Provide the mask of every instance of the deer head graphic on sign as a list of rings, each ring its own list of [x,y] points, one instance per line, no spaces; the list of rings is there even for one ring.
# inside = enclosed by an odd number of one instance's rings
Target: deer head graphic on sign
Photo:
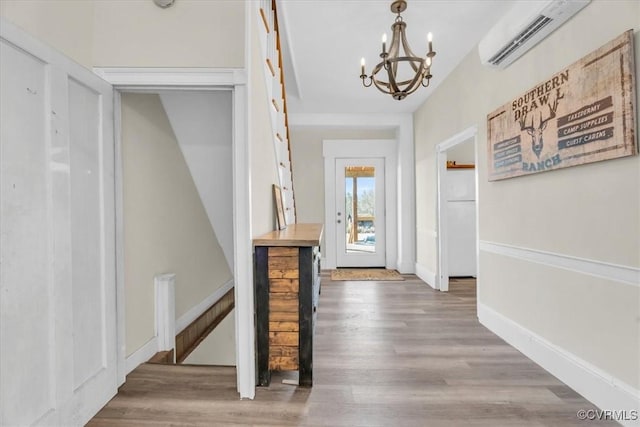
[[[558,106],[559,100],[564,98],[564,94],[558,88],[553,103],[546,103],[540,107],[539,118],[539,124],[535,126],[535,115],[532,114],[530,125],[528,125],[528,113],[526,112],[520,117],[519,122],[521,131],[526,131],[531,138],[531,147],[537,158],[539,159],[544,146],[543,135],[549,121],[556,117],[556,111]],[[549,115],[545,118],[543,118],[543,108],[545,105],[549,110]]]

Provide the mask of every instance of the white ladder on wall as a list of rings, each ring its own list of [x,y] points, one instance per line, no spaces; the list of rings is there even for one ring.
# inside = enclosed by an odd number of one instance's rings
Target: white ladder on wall
[[[260,15],[259,20],[264,24],[260,32],[261,50],[263,62],[263,68],[266,81],[267,92],[270,102],[271,121],[273,133],[272,137],[278,166],[278,176],[281,189],[286,221],[288,225],[296,222],[296,210],[292,172],[285,86],[279,35],[277,14],[275,0],[261,0],[258,11]]]

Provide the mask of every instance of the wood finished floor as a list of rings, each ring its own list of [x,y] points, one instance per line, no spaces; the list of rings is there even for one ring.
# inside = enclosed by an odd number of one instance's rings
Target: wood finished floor
[[[320,426],[546,426],[550,427],[616,425],[612,422],[580,421],[575,414],[581,409],[596,409],[590,403],[479,324],[476,317],[474,280],[451,280],[449,294],[435,291],[414,276],[408,275],[405,282],[334,282],[324,273],[314,348],[314,387],[308,389],[282,384],[282,378],[296,378],[292,373],[274,373],[270,387],[257,389],[255,401],[238,400],[234,368],[191,366],[142,365],[131,373],[117,395],[89,422],[88,426],[221,426],[225,425]]]

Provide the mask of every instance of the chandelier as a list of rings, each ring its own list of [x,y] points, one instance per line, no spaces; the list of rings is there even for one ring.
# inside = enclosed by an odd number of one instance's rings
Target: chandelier
[[[394,99],[401,100],[416,91],[420,86],[428,87],[432,76],[430,70],[432,59],[436,54],[432,47],[432,33],[427,34],[428,52],[424,57],[418,57],[410,49],[405,34],[406,24],[400,14],[407,9],[407,0],[394,0],[390,8],[392,12],[397,14],[395,21],[391,27],[392,31],[392,39],[388,53],[386,48],[387,36],[385,32],[382,37],[382,51],[380,55],[382,61],[375,66],[370,76],[365,75],[365,59],[361,58],[361,73],[360,77],[364,86],[369,87],[373,84],[383,93],[392,95]],[[400,51],[401,46],[404,52],[403,56]]]

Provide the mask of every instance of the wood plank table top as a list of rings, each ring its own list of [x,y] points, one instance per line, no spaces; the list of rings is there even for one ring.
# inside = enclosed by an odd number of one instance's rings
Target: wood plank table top
[[[323,231],[323,224],[319,223],[298,223],[289,225],[286,229],[273,231],[253,239],[253,246],[273,246],[296,247],[319,246]]]

